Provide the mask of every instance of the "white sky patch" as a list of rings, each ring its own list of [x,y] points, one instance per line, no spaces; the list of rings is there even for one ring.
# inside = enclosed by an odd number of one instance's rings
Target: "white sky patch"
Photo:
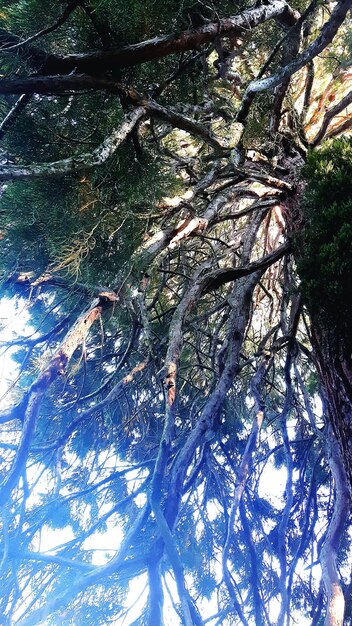
[[[117,552],[121,544],[124,534],[121,527],[110,520],[107,523],[107,531],[103,533],[96,532],[89,536],[84,542],[82,546],[84,550],[92,551],[92,564],[97,566],[106,564]]]
[[[61,529],[54,529],[45,524],[41,529],[34,537],[32,542],[31,549],[43,553],[55,553],[58,547],[63,544],[74,539],[74,535],[70,525]]]
[[[137,495],[134,499],[134,501],[137,507],[139,508],[143,508],[147,502],[147,496],[146,494],[141,492],[142,493],[137,494]]]
[[[287,478],[287,470],[283,467],[279,469],[275,467],[273,462],[269,458],[269,460],[264,467],[259,480],[258,495],[262,498],[268,499],[276,508],[283,508],[284,504],[283,496],[286,488]]]
[[[143,574],[133,579],[129,584],[129,588],[125,602],[125,607],[129,609],[124,618],[119,618],[116,622],[116,626],[128,626],[138,619],[141,615],[146,604],[148,597],[147,585],[148,581],[147,574]]]
[[[34,330],[29,325],[30,315],[28,309],[28,304],[26,300],[22,299],[4,297],[0,299],[0,335],[7,334],[9,339],[16,335],[27,335]]]
[[[170,595],[171,595],[173,599],[178,599],[177,588],[176,583],[173,577],[170,573],[166,573],[165,578],[163,582],[164,596],[164,610],[165,626],[179,626],[181,622],[173,606]]]
[[[219,516],[221,512],[218,507],[217,503],[214,501],[208,501],[206,505],[207,513],[209,521],[212,522]]]
[[[313,409],[316,417],[322,418],[323,414],[323,405],[321,397],[317,394],[315,394],[312,399],[313,401]],[[317,424],[318,427],[322,425],[323,425],[323,421],[322,424]]]
[[[26,300],[21,299],[4,297],[0,299],[0,400],[1,408],[5,409],[12,404],[12,386],[16,380],[19,370],[19,366],[12,358],[18,348],[4,345],[1,344],[14,341],[19,337],[28,336],[35,331],[29,324],[30,316]],[[7,393],[8,389],[11,392]]]

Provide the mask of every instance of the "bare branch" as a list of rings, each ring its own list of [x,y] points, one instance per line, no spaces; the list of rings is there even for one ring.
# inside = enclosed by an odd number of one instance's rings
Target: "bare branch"
[[[340,113],[349,106],[352,102],[352,91],[350,91],[340,102],[326,111],[323,120],[322,124],[316,136],[310,144],[313,148],[320,143],[324,137],[330,123],[334,118],[334,117]]]
[[[31,98],[30,94],[22,94],[0,124],[0,140],[3,138],[7,131],[14,123],[17,119],[20,114],[25,108]]]
[[[80,3],[81,0],[71,0],[65,8],[62,13],[62,14],[55,23],[51,25],[51,26],[41,30],[40,31],[24,40],[19,41],[18,43],[6,46],[6,43],[0,50],[0,52],[12,52],[26,46],[30,43],[41,37],[54,31],[58,28],[65,23],[71,14],[77,7]]]
[[[248,86],[243,98],[240,108],[237,115],[237,120],[243,123],[247,116],[252,102],[256,94],[262,91],[272,89],[280,84],[286,79],[298,71],[325,49],[333,39],[336,33],[343,22],[349,9],[351,8],[351,0],[341,0],[337,4],[329,19],[322,28],[320,34],[308,48],[293,61],[285,66],[276,74],[264,79],[252,81]]]

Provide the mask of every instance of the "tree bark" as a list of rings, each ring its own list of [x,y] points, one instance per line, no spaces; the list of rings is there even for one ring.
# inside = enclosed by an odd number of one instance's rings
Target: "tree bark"
[[[343,535],[350,510],[351,503],[344,463],[344,459],[333,432],[331,432],[328,440],[329,454],[329,461],[335,485],[335,498],[334,511],[320,555],[320,560],[324,584],[327,597],[327,605],[325,621],[325,626],[343,626],[345,603],[344,596],[338,574],[336,561],[340,540]]]
[[[24,56],[28,62],[43,74],[69,73],[73,72],[99,75],[103,72],[124,67],[128,67],[163,58],[172,54],[176,54],[199,48],[205,44],[210,43],[219,37],[235,37],[254,28],[260,24],[270,19],[282,17],[285,21],[291,22],[295,18],[296,14],[284,0],[273,0],[269,5],[263,4],[247,10],[236,16],[221,19],[195,29],[183,31],[176,35],[164,35],[138,43],[111,50],[62,56],[52,54],[48,55],[36,48],[21,44],[20,38],[4,30],[0,30],[0,43],[3,49],[16,45],[16,51]]]
[[[312,313],[312,335],[315,355],[319,374],[323,389],[323,393],[328,417],[342,454],[349,484],[350,494],[352,494],[352,375],[351,360],[347,358],[332,328],[324,328],[321,322]]]
[[[28,165],[4,165],[0,166],[0,182],[29,178],[48,176],[58,176],[83,171],[102,164],[112,155],[126,138],[145,113],[144,107],[137,107],[131,114],[127,115],[120,127],[116,130],[97,148],[93,152],[71,157],[54,162]]]
[[[295,58],[292,62],[287,64],[275,74],[266,78],[259,80],[255,80],[250,83],[243,99],[237,117],[238,122],[244,122],[248,114],[252,102],[256,94],[262,91],[272,89],[297,72],[306,65],[326,48],[330,44],[345,18],[348,11],[352,5],[352,0],[341,0],[336,6],[329,19],[324,25],[319,35],[306,50]]]
[[[67,334],[59,348],[52,357],[49,363],[43,370],[31,386],[21,403],[23,410],[23,427],[15,458],[8,474],[0,485],[0,506],[6,503],[18,481],[27,459],[35,430],[42,401],[48,389],[57,378],[64,373],[68,363],[76,350],[84,341],[91,327],[100,316],[104,308],[112,305],[112,301],[104,298],[95,300],[88,309],[80,315],[76,322]]]

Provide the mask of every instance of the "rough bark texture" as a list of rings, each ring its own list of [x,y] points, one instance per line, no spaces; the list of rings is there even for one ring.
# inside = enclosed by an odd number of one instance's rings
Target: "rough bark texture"
[[[1,412],[0,463],[0,572],[2,583],[0,610],[7,622],[27,626],[48,620],[99,624],[133,620],[124,606],[129,581],[146,581],[146,598],[135,623],[162,626],[165,609],[185,626],[269,624],[274,600],[280,607],[277,625],[286,626],[310,612],[313,624],[320,623],[326,606],[326,626],[342,626],[344,598],[337,559],[348,561],[340,548],[350,507],[352,483],[352,372],[349,345],[312,310],[308,324],[293,255],[299,256],[291,235],[303,226],[301,170],[309,143],[319,146],[326,134],[349,126],[348,68],[331,71],[318,56],[330,44],[351,6],[350,0],[336,2],[329,15],[313,0],[301,16],[282,0],[259,4],[233,17],[218,16],[211,2],[205,6],[213,17],[198,27],[116,48],[103,15],[117,9],[113,0],[90,4],[83,1],[69,3],[56,20],[25,40],[0,29],[1,58],[14,60],[19,71],[0,80],[5,114],[0,133],[7,144],[0,165],[2,192],[0,243],[9,270],[2,287],[27,299],[37,328],[31,335],[1,343],[1,350],[13,349],[22,363],[14,406]],[[39,541],[48,528],[72,528],[73,538],[49,551]],[[104,565],[96,565],[96,537],[109,529],[109,541],[123,534],[120,545],[107,546]],[[316,576],[301,565],[303,560],[314,567],[319,549],[325,590],[316,595]],[[321,416],[315,404],[317,367],[327,411]],[[63,273],[77,248],[79,283]],[[317,38],[308,45],[310,21],[326,22]],[[187,23],[183,3],[175,15],[167,2],[173,23]],[[83,53],[57,55],[57,50],[69,50],[75,34]],[[276,88],[252,108],[254,94]],[[292,82],[291,75],[307,65],[309,73]],[[43,361],[39,376],[31,368],[31,358]],[[330,466],[322,443],[325,436],[330,442]],[[322,72],[328,72],[329,83],[321,95]],[[92,29],[98,37],[97,50],[91,53]],[[243,94],[240,74],[252,79]],[[28,145],[16,140],[17,129],[22,130]],[[153,60],[158,66],[131,69]],[[262,28],[266,20],[274,20],[274,29]],[[56,29],[65,26],[65,45]],[[142,40],[152,31],[141,24]],[[327,528],[323,543],[317,528]],[[274,60],[276,73],[267,76]]]
[[[340,542],[343,536],[347,520],[351,510],[351,492],[348,482],[345,466],[345,458],[342,453],[334,433],[331,428],[328,442],[330,467],[334,479],[335,487],[335,499],[333,515],[327,531],[327,535],[320,554],[320,561],[322,569],[324,584],[327,597],[327,605],[325,621],[325,626],[343,626],[344,618],[345,601],[340,579],[337,568],[337,556]]]
[[[160,59],[171,54],[176,54],[196,49],[218,37],[235,37],[254,28],[265,21],[282,16],[288,19],[293,12],[285,0],[274,0],[268,5],[263,5],[244,11],[240,15],[219,20],[219,22],[210,23],[196,29],[184,31],[175,36],[171,35],[156,37],[150,40],[103,52],[80,54],[73,54],[61,57],[57,55],[47,55],[33,47],[25,45],[20,46],[20,39],[16,36],[3,30],[0,33],[0,42],[5,49],[7,45],[18,45],[18,51],[26,56],[27,60],[34,65],[42,74],[49,74],[77,72],[93,75],[123,67],[127,67],[150,61]]]
[[[315,353],[319,370],[320,379],[322,383],[326,408],[333,431],[339,445],[350,488],[350,492],[352,495],[352,374],[351,363],[332,328],[323,328],[321,321],[312,313],[312,325]]]

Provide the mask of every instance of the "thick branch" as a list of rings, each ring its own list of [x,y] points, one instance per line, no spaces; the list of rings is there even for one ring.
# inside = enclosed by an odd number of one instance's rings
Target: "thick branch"
[[[80,316],[72,328],[67,334],[61,345],[48,364],[31,386],[25,397],[23,408],[24,413],[23,426],[21,437],[13,464],[7,476],[0,485],[0,504],[5,503],[9,497],[12,490],[16,485],[27,459],[32,439],[36,425],[39,411],[43,397],[51,385],[59,376],[63,374],[67,365],[78,346],[82,344],[91,327],[100,316],[104,307],[107,303],[106,298],[102,301],[98,299],[92,302],[92,306]]]
[[[63,75],[53,75],[22,77],[18,77],[11,79],[0,79],[0,94],[28,94],[57,95],[67,94],[71,92],[79,92],[91,90],[97,91],[102,90],[116,94],[125,93],[125,91],[120,83],[110,78],[91,76],[85,74]]]
[[[145,114],[145,108],[139,107],[127,116],[121,126],[107,138],[97,149],[92,152],[50,163],[34,164],[27,166],[6,165],[0,166],[0,181],[19,180],[30,177],[53,176],[62,175],[81,171],[103,164],[116,150],[126,138],[138,122]]]
[[[310,46],[300,55],[293,61],[285,66],[277,73],[269,77],[260,80],[252,81],[247,88],[237,116],[237,121],[244,122],[248,114],[252,102],[256,94],[262,91],[272,89],[280,84],[286,79],[298,71],[319,54],[330,44],[339,28],[345,19],[347,12],[351,7],[351,0],[341,0],[336,6],[330,18],[323,27],[320,34]]]
[[[209,23],[199,28],[184,31],[176,35],[170,35],[160,36],[137,44],[129,45],[107,51],[91,53],[75,54],[60,57],[56,55],[48,55],[24,44],[19,48],[19,52],[26,55],[28,61],[44,74],[59,73],[81,72],[93,75],[119,68],[133,66],[150,61],[163,58],[170,55],[196,49],[213,41],[218,37],[235,37],[254,28],[267,20],[290,14],[296,15],[284,0],[274,0],[269,5],[265,4],[243,11],[240,15]],[[3,30],[0,33],[0,45],[7,46],[19,44],[21,39]]]
[[[41,30],[35,34],[29,37],[25,40],[19,40],[19,42],[6,45],[6,41],[1,51],[12,52],[22,48],[37,39],[56,30],[58,28],[65,23],[72,13],[77,7],[80,3],[80,0],[72,0],[64,9],[61,15],[54,24],[48,27]]]
[[[135,92],[124,89],[124,93],[128,94],[128,99],[138,105],[135,110],[128,114],[120,127],[114,132],[97,148],[93,152],[71,157],[50,163],[34,164],[28,166],[6,165],[0,166],[0,182],[12,180],[18,180],[29,177],[56,176],[82,171],[105,163],[127,137],[146,113],[153,117],[161,119],[198,137],[216,149],[221,151],[225,149],[219,142],[204,126],[175,111],[168,109],[149,99],[145,99]],[[119,93],[123,88],[116,84],[116,89]],[[44,84],[52,79],[41,79]],[[54,84],[61,83],[54,78]],[[24,84],[19,88],[22,93]],[[37,84],[35,78],[33,84]],[[64,77],[63,81],[68,82]]]

